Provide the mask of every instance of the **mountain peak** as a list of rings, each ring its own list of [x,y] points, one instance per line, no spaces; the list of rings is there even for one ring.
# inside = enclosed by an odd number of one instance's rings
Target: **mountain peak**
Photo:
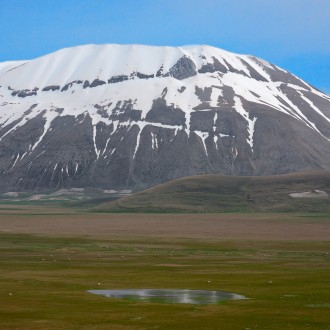
[[[156,74],[161,67],[165,74],[183,57],[190,58],[195,64],[197,69],[201,69],[204,65],[214,62],[213,58],[217,58],[225,66],[233,67],[238,66],[242,70],[248,72],[241,60],[249,61],[249,56],[234,54],[214,47],[203,45],[177,47],[157,46],[108,44],[100,45],[94,45],[92,44],[62,49],[50,54],[28,61],[8,62],[0,64],[0,78],[3,83],[12,83],[15,79],[15,86],[12,88],[23,89],[32,89],[37,86],[44,87],[51,85],[63,85],[75,80],[90,80],[99,79],[106,80],[113,76],[122,75],[130,75],[134,72],[140,72],[147,75]]]

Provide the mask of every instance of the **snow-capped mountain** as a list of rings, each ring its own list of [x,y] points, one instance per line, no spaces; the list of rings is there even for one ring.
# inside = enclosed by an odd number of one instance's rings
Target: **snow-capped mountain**
[[[34,60],[0,63],[0,191],[50,190],[66,187],[94,187],[106,189],[143,188],[175,178],[203,173],[217,173],[243,175],[277,174],[313,168],[330,169],[330,97],[285,70],[253,56],[235,54],[209,46],[159,47],[136,45],[88,45],[60,50]]]

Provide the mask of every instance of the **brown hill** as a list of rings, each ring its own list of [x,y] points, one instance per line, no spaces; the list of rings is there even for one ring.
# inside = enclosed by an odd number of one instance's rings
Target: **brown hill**
[[[307,211],[330,212],[330,172],[303,172],[291,174],[268,176],[249,177],[241,176],[203,175],[181,178],[123,198],[115,201],[97,206],[92,210],[100,212],[223,212],[252,212],[275,211]]]

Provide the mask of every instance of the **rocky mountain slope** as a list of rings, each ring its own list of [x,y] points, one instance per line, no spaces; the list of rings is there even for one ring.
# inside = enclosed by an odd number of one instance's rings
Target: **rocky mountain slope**
[[[142,189],[179,177],[205,173],[218,173],[230,175],[269,175],[311,169],[330,169],[330,96],[324,94],[292,74],[272,64],[252,56],[235,54],[209,46],[159,47],[136,45],[87,45],[62,50],[30,61],[8,62],[0,63],[0,191],[47,191],[73,187],[94,187],[104,189]]]

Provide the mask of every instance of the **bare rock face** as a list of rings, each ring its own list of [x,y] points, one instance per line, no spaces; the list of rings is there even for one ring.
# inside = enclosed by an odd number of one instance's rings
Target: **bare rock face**
[[[309,169],[330,169],[330,98],[297,77],[265,61],[251,56],[234,54],[208,46],[181,47],[177,48],[130,45],[92,45],[65,49],[31,61],[0,63],[0,192],[17,191],[49,191],[73,187],[111,189],[142,189],[179,177],[205,173],[220,173],[230,175],[270,175]]]
[[[182,56],[173,67],[169,70],[168,75],[176,79],[181,80],[197,75],[197,71],[195,63],[188,57],[186,56]]]

